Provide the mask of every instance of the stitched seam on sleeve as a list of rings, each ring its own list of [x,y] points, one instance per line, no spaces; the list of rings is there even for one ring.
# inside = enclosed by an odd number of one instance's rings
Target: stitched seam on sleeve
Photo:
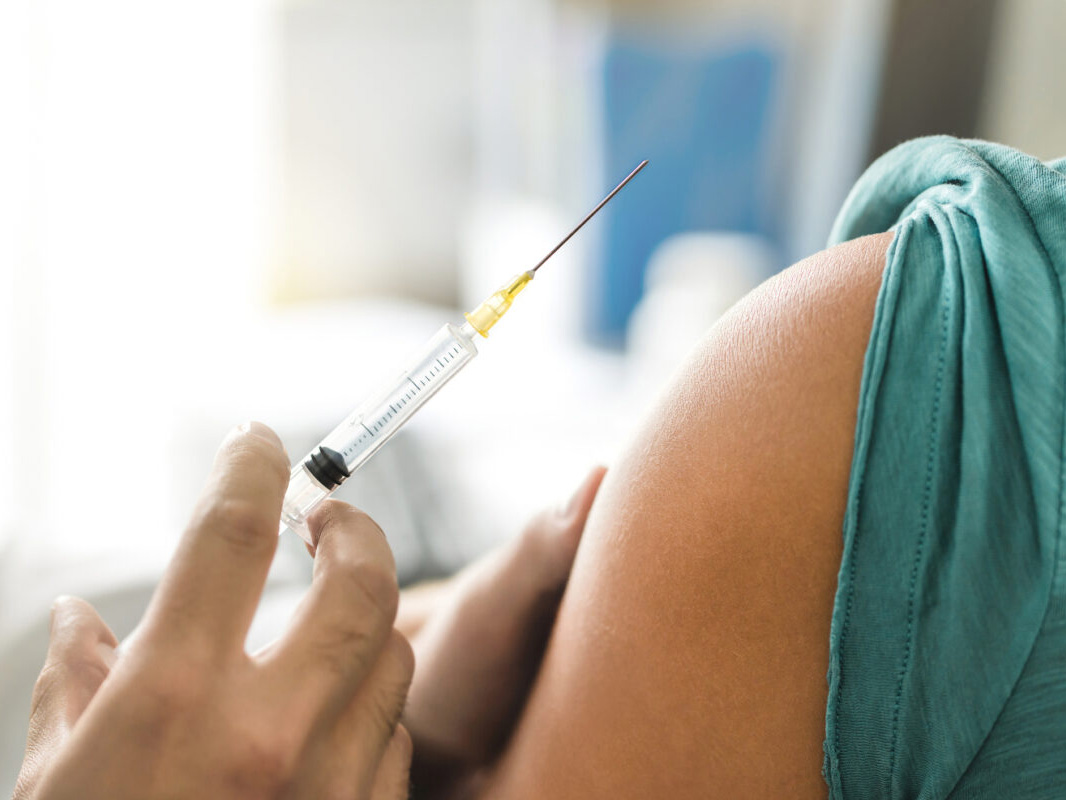
[[[945,365],[951,283],[944,281],[945,292],[941,300],[941,322],[940,343],[934,391],[934,399],[927,448],[927,461],[922,503],[920,528],[908,588],[907,619],[903,658],[899,673],[894,704],[888,775],[890,796],[893,796],[900,730],[899,725],[904,685],[912,657],[916,591],[919,573],[928,534],[931,500],[940,426],[940,413]]]
[[[848,570],[843,617],[836,643],[836,684],[831,701],[833,705],[833,721],[832,740],[827,742],[830,748],[827,775],[831,797],[842,798],[844,791],[841,764],[841,710],[845,683],[844,654],[854,603],[858,555],[856,549],[860,533],[859,525],[865,481],[865,470],[869,455],[866,448],[857,447],[853,458],[863,458],[857,467],[853,462],[853,473],[857,479],[854,494],[849,493],[849,504],[854,503],[854,516],[851,522],[846,524],[845,537],[851,535],[851,547],[847,548]],[[895,234],[887,252],[877,310],[867,349],[868,354],[874,352],[881,338],[890,335],[884,324],[881,305],[890,290],[891,283],[898,278],[899,266],[895,260],[897,251],[902,252],[908,245],[913,219],[904,219],[894,228]],[[865,369],[860,394],[856,432],[865,431],[868,435],[870,422],[884,371],[884,363],[877,368],[876,388],[873,382],[873,372],[868,376]]]

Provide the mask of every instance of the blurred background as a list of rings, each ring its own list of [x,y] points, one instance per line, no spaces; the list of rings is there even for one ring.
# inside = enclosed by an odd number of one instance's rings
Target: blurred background
[[[392,540],[402,582],[447,573],[516,532],[535,509],[562,500],[594,462],[609,462],[687,350],[729,305],[767,275],[820,248],[851,183],[874,157],[913,135],[944,133],[1000,140],[1046,159],[1066,154],[1066,6],[1059,0],[470,0],[102,0],[8,0],[0,6],[0,710],[0,788],[11,784],[20,758],[30,686],[43,656],[48,606],[57,593],[77,593],[95,602],[121,637],[135,624],[188,515],[219,440],[231,426],[251,417],[269,423],[298,458],[434,331],[536,260],[643,157],[650,167],[545,268],[474,364],[338,494],[374,514]],[[270,635],[308,579],[310,563],[295,537],[284,538],[254,642]]]

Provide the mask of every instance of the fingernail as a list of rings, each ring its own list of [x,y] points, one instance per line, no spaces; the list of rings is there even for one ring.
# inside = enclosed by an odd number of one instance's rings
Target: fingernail
[[[249,421],[237,427],[242,433],[251,434],[267,440],[277,445],[279,448],[283,446],[281,441],[277,434],[270,428],[261,422],[255,421]]]

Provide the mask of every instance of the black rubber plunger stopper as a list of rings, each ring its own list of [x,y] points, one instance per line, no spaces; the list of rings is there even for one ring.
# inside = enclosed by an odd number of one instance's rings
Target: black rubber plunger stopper
[[[328,490],[331,490],[343,483],[350,475],[343,458],[337,451],[321,446],[305,461],[305,466],[318,482]]]

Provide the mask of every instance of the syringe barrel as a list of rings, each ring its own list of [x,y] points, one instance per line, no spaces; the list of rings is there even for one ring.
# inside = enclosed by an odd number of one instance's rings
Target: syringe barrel
[[[373,394],[316,446],[292,471],[282,510],[282,531],[288,527],[310,543],[310,534],[306,524],[307,516],[345,480],[365,463],[446,383],[477,355],[473,328],[468,324],[461,326],[446,324],[427,344],[399,377],[383,390]]]

